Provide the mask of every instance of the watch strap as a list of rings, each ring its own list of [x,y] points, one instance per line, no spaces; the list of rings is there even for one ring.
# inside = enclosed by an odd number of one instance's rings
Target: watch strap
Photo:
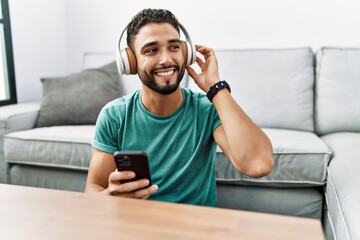
[[[212,102],[213,97],[217,94],[219,90],[226,88],[231,94],[231,89],[229,85],[226,81],[219,81],[219,82],[215,84],[211,87],[210,88],[210,89],[207,94],[208,99]]]

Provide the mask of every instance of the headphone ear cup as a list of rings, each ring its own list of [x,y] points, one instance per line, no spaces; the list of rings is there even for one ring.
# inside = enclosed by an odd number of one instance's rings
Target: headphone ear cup
[[[185,62],[185,65],[189,65],[188,62],[188,47],[186,41],[181,41],[181,48]]]
[[[137,74],[137,61],[135,55],[131,49],[129,48],[125,48],[126,53],[128,60],[129,66],[128,64],[129,69],[129,73],[132,74]]]
[[[186,60],[186,65],[190,65],[194,63],[196,59],[196,54],[195,47],[188,42],[186,41],[182,41],[181,45],[183,54],[184,56],[185,62]]]
[[[137,63],[136,58],[133,52],[130,48],[127,48],[117,51],[117,64],[120,74],[124,74],[128,75],[133,74],[137,74]]]

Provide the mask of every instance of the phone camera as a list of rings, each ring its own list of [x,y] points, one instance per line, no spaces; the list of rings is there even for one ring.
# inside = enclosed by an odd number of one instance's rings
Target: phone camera
[[[120,158],[118,162],[120,166],[124,167],[128,167],[131,166],[131,160],[129,156],[125,156],[122,158]]]

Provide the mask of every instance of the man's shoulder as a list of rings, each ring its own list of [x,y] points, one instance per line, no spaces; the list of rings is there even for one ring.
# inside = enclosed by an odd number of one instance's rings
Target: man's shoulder
[[[132,102],[138,97],[138,91],[135,92],[128,95],[123,96],[113,100],[107,103],[103,108],[104,111],[110,111],[114,109],[117,109],[127,107],[128,104]]]
[[[113,119],[118,119],[126,113],[128,108],[132,106],[135,102],[138,97],[139,91],[134,92],[134,93],[120,97],[107,103],[102,109],[100,115],[104,117],[107,116],[107,118]]]

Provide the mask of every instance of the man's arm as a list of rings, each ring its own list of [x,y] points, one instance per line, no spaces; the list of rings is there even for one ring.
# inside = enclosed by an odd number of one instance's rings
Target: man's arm
[[[149,185],[149,180],[143,179],[137,181],[133,181],[125,183],[121,183],[122,180],[127,180],[135,178],[135,173],[130,171],[117,171],[113,155],[96,149],[94,149],[92,157],[90,164],[89,169],[87,180],[85,188],[85,192],[92,193],[100,193],[106,195],[113,195],[125,197],[129,197],[142,199],[146,199],[159,188],[155,184],[146,188],[140,189]]]
[[[252,121],[236,102],[230,94],[227,89],[222,89],[213,97],[212,101],[219,115],[222,124],[214,131],[214,139],[237,170],[251,177],[261,177],[269,174],[273,168],[274,162],[272,158],[272,145],[268,138]],[[189,65],[187,69],[190,75],[201,89],[206,93],[209,91],[210,87],[219,82],[219,78],[217,62],[215,54],[213,50],[196,44],[196,50],[204,56],[205,62],[197,56],[196,62],[201,69],[201,73],[197,74]]]

